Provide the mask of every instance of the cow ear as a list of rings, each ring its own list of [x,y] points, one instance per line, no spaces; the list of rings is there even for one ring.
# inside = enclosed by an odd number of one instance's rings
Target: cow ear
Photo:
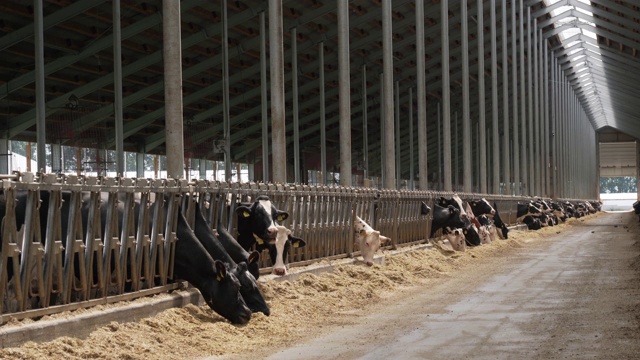
[[[386,242],[390,242],[391,240],[391,239],[385,236],[380,236],[380,240],[381,244],[385,244]]]
[[[279,222],[282,222],[286,220],[289,216],[289,215],[287,212],[283,211],[278,211],[276,216],[276,220]]]
[[[257,263],[259,259],[260,255],[258,251],[254,251],[252,252],[251,252],[247,260],[247,262],[248,264]]]
[[[293,247],[296,248],[300,248],[306,246],[306,241],[302,240],[304,239],[299,238],[289,235],[289,240],[290,240]]]
[[[226,269],[225,264],[218,260],[215,261],[216,273],[216,279],[219,283],[220,282],[226,277]]]
[[[240,206],[236,208],[236,214],[244,218],[246,218],[250,217],[251,212],[249,208],[245,206]]]

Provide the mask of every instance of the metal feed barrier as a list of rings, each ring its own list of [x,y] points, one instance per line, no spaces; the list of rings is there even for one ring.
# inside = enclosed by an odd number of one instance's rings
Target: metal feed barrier
[[[0,312],[0,323],[15,319],[40,316],[85,307],[131,299],[173,290],[186,285],[173,277],[173,258],[176,238],[177,210],[181,207],[189,223],[193,224],[195,206],[200,206],[214,230],[219,220],[235,233],[235,210],[239,203],[248,202],[260,195],[267,195],[276,207],[289,213],[289,218],[283,224],[292,230],[293,235],[304,239],[308,245],[302,248],[291,248],[289,256],[290,266],[301,266],[323,259],[334,259],[359,256],[359,252],[354,246],[353,222],[356,214],[393,241],[385,247],[395,248],[427,241],[432,215],[420,215],[421,201],[432,207],[439,197],[451,197],[454,193],[326,186],[227,183],[201,180],[84,177],[56,174],[15,173],[1,177],[2,187],[1,201],[6,209],[2,216],[2,255],[0,259],[0,298],[3,302]],[[508,224],[514,223],[516,204],[531,198],[457,193],[465,200],[483,198],[496,203],[503,221]],[[265,252],[261,258],[262,271],[270,271],[270,257]],[[16,226],[17,217],[24,225],[21,229]]]

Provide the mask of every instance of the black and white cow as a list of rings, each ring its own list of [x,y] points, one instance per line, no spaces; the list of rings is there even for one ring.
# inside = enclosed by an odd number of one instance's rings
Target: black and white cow
[[[292,246],[295,248],[306,246],[306,242],[302,239],[289,235],[281,254],[278,254],[278,250],[276,246],[276,237],[278,233],[277,225],[286,220],[289,216],[288,212],[279,210],[273,205],[267,196],[261,195],[251,204],[242,204],[236,208],[238,236],[238,241],[245,250],[250,251],[255,243],[257,251],[268,249],[272,264],[274,264],[273,273],[277,275],[286,275],[286,266],[275,266],[277,260],[280,255],[285,265],[287,262],[287,257],[289,250]]]
[[[517,221],[523,221],[524,217],[529,216],[539,216],[542,212],[540,209],[531,202],[527,202],[529,203],[523,204],[518,203],[517,206],[517,210],[516,215]]]
[[[448,199],[444,197],[440,197],[438,201],[437,200],[437,204],[443,207],[446,207],[450,205],[455,207],[456,208],[460,211],[460,216],[461,218],[465,218],[467,216],[466,211],[463,205],[463,202],[460,197],[456,194],[455,194],[450,198]]]
[[[502,239],[508,239],[508,232],[509,230],[507,226],[500,217],[496,203],[494,201],[493,207],[495,211],[493,218],[494,223],[497,228],[501,230],[497,232],[499,237]]]
[[[483,198],[479,200],[472,200],[468,202],[469,205],[473,213],[476,217],[483,215],[488,215],[495,216],[495,210],[485,198]]]
[[[433,211],[433,215],[430,238],[432,238],[437,230],[441,229],[445,229],[444,232],[447,233],[445,228],[456,229],[462,229],[464,235],[467,242],[470,246],[475,246],[480,245],[481,241],[477,232],[473,227],[467,217],[462,218],[459,209],[452,205],[445,207],[435,204]]]
[[[268,316],[271,313],[269,307],[259,289],[255,278],[248,270],[247,262],[240,262],[236,263],[229,254],[215,235],[213,231],[206,221],[197,203],[192,203],[191,206],[195,206],[195,215],[194,232],[197,238],[212,257],[216,260],[220,260],[228,266],[228,271],[235,275],[241,285],[240,292],[248,307],[254,312],[261,312]]]
[[[216,229],[218,235],[218,239],[227,252],[236,263],[245,262],[248,266],[248,270],[257,280],[260,275],[259,260],[260,256],[258,251],[254,250],[249,252],[242,247],[235,238],[231,235],[223,224],[219,222]]]
[[[228,265],[219,260],[214,260],[198,239],[178,208],[178,218],[176,235],[177,239],[175,247],[174,268],[174,278],[183,279],[187,281],[199,290],[204,300],[211,309],[234,324],[247,324],[251,317],[251,311],[245,302],[240,292],[241,285],[238,279],[230,270]]]

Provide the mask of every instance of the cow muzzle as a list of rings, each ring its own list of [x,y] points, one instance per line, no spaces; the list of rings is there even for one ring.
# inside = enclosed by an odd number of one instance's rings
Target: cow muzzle
[[[279,276],[283,276],[287,274],[286,268],[274,268],[272,272],[275,275]]]

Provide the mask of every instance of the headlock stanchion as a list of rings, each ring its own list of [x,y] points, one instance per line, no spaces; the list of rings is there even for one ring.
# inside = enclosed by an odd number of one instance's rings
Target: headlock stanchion
[[[177,215],[179,211],[193,224],[195,206],[199,206],[210,226],[215,230],[219,222],[226,225],[232,235],[237,236],[237,217],[235,211],[238,206],[250,204],[259,196],[268,196],[275,208],[289,212],[289,217],[281,223],[292,231],[291,235],[306,240],[307,246],[300,248],[290,247],[288,255],[290,266],[300,266],[321,260],[360,256],[360,250],[355,245],[354,220],[358,216],[392,241],[384,248],[393,248],[427,242],[433,214],[421,214],[422,202],[433,209],[440,197],[450,198],[455,193],[447,192],[397,190],[297,184],[293,185],[247,183],[243,184],[203,180],[114,178],[104,177],[81,177],[68,175],[16,173],[10,177],[2,177],[0,198],[1,214],[0,298],[4,301],[0,310],[0,324],[11,317],[18,318],[42,315],[163,292],[180,287],[173,275],[177,227]],[[501,217],[508,224],[514,223],[518,203],[533,200],[527,197],[457,193],[464,200],[485,198],[492,204],[496,204]],[[271,267],[270,258],[266,252],[261,255],[260,266],[265,273]]]

